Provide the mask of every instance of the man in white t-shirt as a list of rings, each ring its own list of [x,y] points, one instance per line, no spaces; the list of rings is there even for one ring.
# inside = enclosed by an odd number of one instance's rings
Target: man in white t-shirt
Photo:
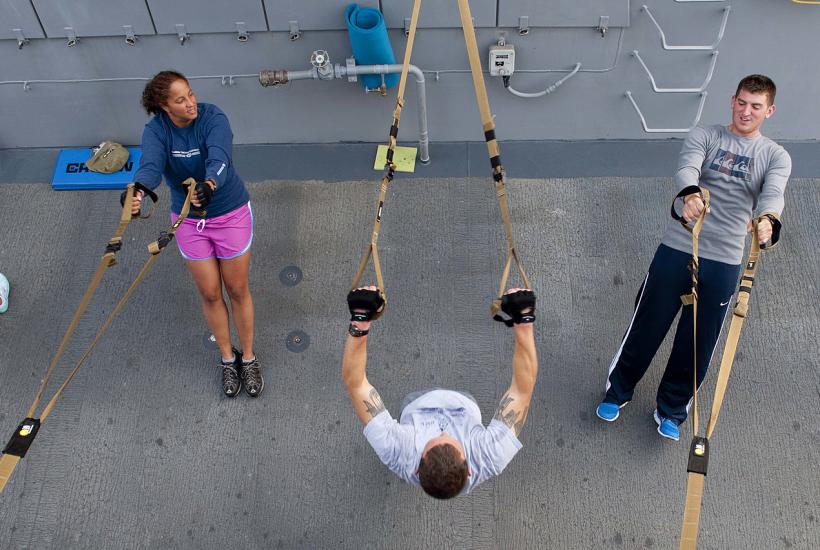
[[[426,493],[436,498],[445,499],[468,493],[478,484],[495,475],[500,474],[522,446],[518,437],[526,419],[537,375],[537,359],[534,339],[535,295],[531,290],[513,289],[504,294],[501,309],[511,318],[504,322],[514,328],[515,346],[512,362],[512,383],[502,398],[492,422],[485,427],[482,423],[480,410],[474,399],[467,393],[436,388],[411,394],[405,399],[398,422],[387,411],[379,394],[366,378],[367,337],[373,316],[384,306],[384,301],[375,286],[354,289],[348,296],[348,303],[352,316],[343,356],[342,375],[356,414],[365,426],[364,435],[383,463],[405,481],[422,487]]]

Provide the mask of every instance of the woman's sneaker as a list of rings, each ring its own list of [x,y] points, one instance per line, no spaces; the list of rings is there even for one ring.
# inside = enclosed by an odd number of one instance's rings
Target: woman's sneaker
[[[233,351],[235,359],[232,363],[219,362],[222,369],[222,386],[224,394],[229,397],[234,397],[240,392],[242,384],[241,371],[242,361],[240,352],[234,348]]]
[[[10,284],[6,277],[0,272],[0,313],[5,313],[8,309],[9,306],[8,301],[8,297],[10,289]]]
[[[252,397],[258,397],[261,393],[264,387],[264,381],[259,363],[257,359],[255,358],[249,361],[242,361],[242,371],[241,376],[245,386],[245,390],[248,395]]]

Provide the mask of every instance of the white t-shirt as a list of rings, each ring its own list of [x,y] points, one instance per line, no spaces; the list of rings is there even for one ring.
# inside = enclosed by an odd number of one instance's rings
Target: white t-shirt
[[[423,394],[405,407],[398,423],[386,409],[370,421],[364,428],[364,435],[383,463],[392,471],[405,481],[416,485],[420,484],[417,471],[423,450],[429,440],[440,435],[444,431],[462,443],[471,473],[461,494],[467,494],[478,484],[495,475],[500,474],[522,446],[512,430],[494,418],[487,427],[483,427],[480,409],[474,401],[462,394],[449,390],[437,389]]]

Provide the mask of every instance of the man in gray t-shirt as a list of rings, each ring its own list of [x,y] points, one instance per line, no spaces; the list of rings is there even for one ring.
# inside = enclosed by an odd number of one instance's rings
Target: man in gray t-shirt
[[[522,446],[518,437],[526,419],[537,374],[537,360],[534,340],[535,296],[531,290],[513,289],[504,294],[501,308],[511,319],[505,322],[514,328],[515,346],[512,362],[513,377],[511,385],[502,398],[494,418],[487,427],[483,426],[479,407],[469,394],[437,388],[412,394],[406,398],[398,421],[387,411],[378,392],[366,378],[367,338],[372,319],[385,303],[375,286],[354,289],[347,297],[352,317],[343,357],[342,376],[356,414],[365,426],[364,435],[383,463],[406,482],[420,486],[431,496],[442,499],[468,493],[477,485],[494,475],[500,474]]]
[[[687,222],[698,219],[704,207],[700,187],[710,190],[710,208],[699,237],[698,304],[696,353],[698,388],[705,376],[730,302],[737,286],[746,236],[756,219],[760,245],[779,240],[785,188],[791,171],[791,160],[785,149],[759,133],[763,122],[775,112],[775,84],[764,75],[750,75],[741,80],[732,99],[732,124],[693,128],[684,142],[674,180],[675,205]],[[677,221],[671,219],[638,295],[633,316],[622,342],[609,367],[605,397],[596,410],[597,417],[612,423],[619,417],[619,410],[631,400],[636,385],[642,377],[681,307],[680,296],[690,292],[691,277],[688,267],[692,254],[692,235]],[[693,307],[683,307],[669,360],[657,392],[657,407],[653,415],[660,435],[673,440],[679,440],[679,424],[686,419],[693,392]]]

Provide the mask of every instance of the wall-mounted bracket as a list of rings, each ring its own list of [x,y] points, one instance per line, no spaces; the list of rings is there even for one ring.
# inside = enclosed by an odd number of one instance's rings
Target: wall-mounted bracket
[[[125,36],[125,43],[131,46],[135,46],[138,38],[135,34],[131,25],[124,25],[122,26]]]
[[[409,35],[411,23],[411,18],[407,17],[403,19],[403,26],[404,34],[407,38]]]
[[[12,30],[16,37],[18,49],[22,49],[26,45],[30,43],[30,40],[24,36],[22,29],[16,28]]]
[[[648,128],[645,118],[634,99],[630,91],[626,91],[625,95],[631,103],[639,117],[644,130],[647,133],[687,133],[693,129],[697,125],[700,120],[707,95],[707,91],[700,92],[700,100],[698,109],[694,120],[691,126],[687,128],[668,129],[660,128]]]
[[[235,84],[234,79],[235,78],[231,75],[221,76],[221,82],[222,86],[232,86]]]
[[[79,42],[79,38],[76,34],[75,30],[71,27],[63,27],[66,34],[67,40],[67,47],[73,47]]]
[[[23,84],[23,90],[26,92],[31,90],[31,86],[29,82],[28,81],[24,81]]]
[[[599,24],[595,29],[600,33],[602,38],[604,38],[609,28],[609,24],[610,18],[609,16],[600,16],[599,20]]]
[[[529,22],[529,16],[520,16],[519,21],[518,32],[520,36],[524,36],[528,35],[530,31]]]
[[[246,42],[250,37],[248,30],[247,32],[247,27],[245,22],[236,22],[235,24],[237,32],[237,40],[241,42]]]
[[[302,34],[297,20],[292,20],[288,22],[289,26],[289,36],[291,41],[295,41],[301,38]]]
[[[175,27],[180,45],[184,45],[186,41],[190,40],[190,35],[186,31],[184,24],[175,24]]]
[[[641,10],[647,13],[647,14],[659,32],[662,44],[663,50],[714,50],[723,38],[731,6],[727,6],[722,9],[724,13],[718,34],[716,40],[710,45],[694,46],[672,45],[668,44],[664,33],[658,22],[646,5],[642,5]]]
[[[357,75],[352,71],[356,66],[355,58],[349,56],[346,60],[345,64],[347,71],[347,78],[349,82],[357,82]]]
[[[719,51],[711,51],[711,61],[707,76],[699,88],[662,88],[658,87],[654,78],[650,70],[643,60],[640,56],[638,50],[633,50],[632,54],[639,62],[649,78],[653,91],[657,93],[697,93],[705,91],[713,76]]]

